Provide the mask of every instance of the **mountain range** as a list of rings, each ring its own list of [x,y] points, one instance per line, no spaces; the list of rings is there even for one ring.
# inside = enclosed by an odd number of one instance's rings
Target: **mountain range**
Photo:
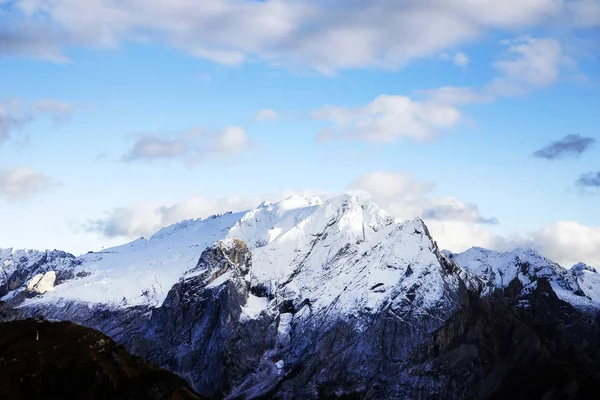
[[[440,250],[422,220],[397,221],[375,204],[346,194],[326,200],[295,195],[277,203],[264,202],[255,209],[183,221],[125,245],[77,256],[59,250],[47,251],[0,249],[0,319],[9,320],[33,317],[72,322],[103,332],[134,354],[183,377],[200,396],[213,399],[371,398],[448,399],[524,398],[565,399],[596,398],[600,390],[600,276],[593,267],[580,263],[567,269],[530,248],[503,253],[475,247],[458,254]]]

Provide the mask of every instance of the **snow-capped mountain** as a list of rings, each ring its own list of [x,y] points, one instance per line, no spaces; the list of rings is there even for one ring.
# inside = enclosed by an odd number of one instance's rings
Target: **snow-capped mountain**
[[[512,251],[503,253],[477,247],[474,247],[462,253],[456,254],[445,251],[449,258],[479,277],[502,289],[506,288],[512,281],[516,279],[525,286],[523,290],[528,290],[532,285],[536,285],[537,279],[545,279],[549,281],[553,290],[559,298],[576,306],[591,307],[596,308],[600,307],[600,277],[593,268],[581,263],[568,270],[556,263],[544,257],[534,249],[529,248],[525,249],[519,248]]]
[[[515,332],[547,358],[535,332],[538,314],[529,314],[531,309],[561,308],[550,317],[561,321],[594,319],[600,309],[600,279],[593,268],[580,264],[568,270],[527,248],[503,254],[475,247],[459,254],[440,251],[421,219],[398,222],[373,203],[346,194],[325,201],[295,195],[278,203],[264,202],[255,209],[180,222],[125,245],[76,257],[62,252],[0,251],[2,299],[17,309],[20,316],[44,315],[49,318],[73,321],[101,330],[127,346],[130,350],[185,377],[201,395],[212,398],[257,398],[261,396],[280,398],[310,398],[358,395],[369,398],[482,397],[502,388],[512,372],[493,369],[506,348],[496,344]],[[587,337],[597,332],[587,322],[575,333],[586,337],[582,354],[597,341]],[[449,368],[448,360],[467,351]],[[494,325],[499,333],[482,335]],[[492,306],[504,316],[499,320],[491,310]],[[458,382],[457,373],[470,376]]]

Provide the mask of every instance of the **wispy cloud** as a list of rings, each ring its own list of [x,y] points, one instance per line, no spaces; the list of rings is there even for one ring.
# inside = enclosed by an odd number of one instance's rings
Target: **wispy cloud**
[[[534,38],[527,35],[510,40],[505,40],[501,42],[507,48],[509,57],[495,61],[493,67],[501,74],[486,87],[485,91],[494,96],[514,96],[526,94],[532,90],[547,87],[555,83],[559,78],[561,70],[565,68],[575,68],[576,64],[574,60],[566,55],[562,46],[557,40],[549,38]]]
[[[153,134],[142,134],[138,135],[131,149],[122,157],[122,161],[129,162],[143,160],[149,161],[161,159],[165,160],[180,159],[191,165],[195,164],[198,158],[206,156],[219,154],[223,155],[240,153],[249,148],[252,142],[242,127],[230,126],[216,133],[210,133],[199,127],[182,134],[168,136]]]
[[[551,160],[560,159],[570,156],[575,157],[579,156],[587,150],[594,144],[596,140],[590,137],[584,137],[578,134],[574,135],[568,135],[563,138],[548,145],[536,151],[532,155],[535,157]]]
[[[421,214],[421,218],[428,220],[437,220],[446,221],[451,220],[472,222],[473,223],[494,225],[498,224],[498,219],[494,217],[485,217],[480,213],[479,209],[476,205],[464,203],[452,198],[442,198],[432,201],[432,205],[425,208]]]
[[[44,99],[36,101],[32,104],[32,112],[34,116],[42,116],[47,115],[51,117],[55,123],[63,122],[67,120],[71,117],[74,108],[72,104],[70,103],[53,99]]]
[[[73,111],[73,105],[66,102],[50,99],[39,100],[34,102],[28,106],[24,105],[22,101],[18,99],[10,99],[0,103],[0,145],[4,142],[10,139],[13,134],[20,132],[30,123],[40,118],[47,117],[51,118],[55,124],[66,121],[71,115]]]
[[[470,58],[464,53],[462,52],[458,52],[453,55],[453,56],[449,54],[444,52],[439,55],[439,59],[446,61],[451,62],[456,66],[460,68],[466,69],[470,62]]]
[[[261,110],[255,115],[255,119],[258,121],[271,121],[279,119],[279,115],[275,110],[266,108]]]
[[[25,200],[37,194],[46,190],[52,186],[58,184],[46,175],[28,168],[20,168],[0,170],[0,195],[11,201]]]
[[[5,101],[7,102],[0,103],[0,144],[9,139],[14,132],[22,129],[24,125],[30,122],[31,116],[25,114],[22,108],[21,103],[17,100]]]
[[[595,172],[590,172],[582,175],[576,180],[576,185],[583,188],[600,188],[600,171]]]

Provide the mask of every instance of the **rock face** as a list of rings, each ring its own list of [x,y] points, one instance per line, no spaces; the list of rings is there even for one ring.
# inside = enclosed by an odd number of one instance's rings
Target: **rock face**
[[[266,202],[254,210],[183,222],[161,230],[154,236],[99,253],[75,258],[72,278],[58,283],[50,291],[25,298],[7,294],[20,317],[43,315],[48,318],[68,319],[103,331],[135,353],[184,377],[200,395],[210,399],[430,398],[469,399],[512,398],[576,399],[598,391],[600,357],[600,333],[598,329],[600,304],[600,280],[594,268],[579,264],[570,271],[526,248],[503,254],[475,247],[459,255],[440,251],[421,219],[397,223],[373,203],[345,195],[325,201],[293,197],[277,204]]]
[[[418,367],[422,376],[434,377],[438,381],[445,376],[450,384],[438,394],[444,398],[495,399],[513,398],[520,399],[591,399],[596,397],[600,388],[599,319],[597,312],[592,315],[582,312],[559,298],[553,291],[550,283],[541,278],[535,288],[523,294],[523,285],[516,279],[504,289],[483,297],[468,293],[460,310],[439,330],[432,335],[432,340],[420,353],[425,361]]]
[[[135,338],[131,345],[135,352],[187,378],[202,395],[213,398],[221,396],[237,377],[246,375],[255,369],[265,348],[261,337],[268,334],[269,320],[244,324],[239,323],[251,296],[249,275],[251,268],[251,254],[245,243],[237,239],[230,239],[219,242],[205,250],[196,266],[185,275],[180,282],[174,285],[162,306],[153,310],[143,338]],[[259,337],[248,341],[252,335]],[[247,342],[239,344],[240,339]],[[172,351],[165,352],[166,347]]]
[[[42,294],[54,288],[54,284],[56,280],[56,271],[49,271],[43,274],[38,274],[29,281],[27,285],[27,290],[38,294]]]
[[[74,278],[77,273],[80,276],[85,276],[85,270],[75,271],[75,268],[81,264],[81,261],[71,254],[59,250],[47,251],[4,249],[0,248],[0,299],[10,293],[14,296],[23,291],[33,280],[37,284],[39,280],[46,275],[43,285],[47,288],[52,278],[50,272],[54,272],[54,280],[51,285],[62,283],[67,280]]]
[[[144,361],[127,353],[125,349],[106,336],[94,330],[66,322],[55,323],[30,319],[0,324],[0,398],[7,399],[94,399],[173,399],[201,399],[188,386],[184,380],[169,372],[155,367]]]

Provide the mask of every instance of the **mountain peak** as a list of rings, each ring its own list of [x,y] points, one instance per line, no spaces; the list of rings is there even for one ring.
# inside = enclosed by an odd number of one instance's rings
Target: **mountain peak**
[[[261,202],[259,206],[256,208],[267,208],[273,205],[274,203],[272,201],[266,200],[262,202]]]
[[[597,273],[597,270],[593,267],[586,264],[582,262],[579,262],[571,267],[571,271],[577,275],[581,275],[582,274],[586,271],[593,273]]]

